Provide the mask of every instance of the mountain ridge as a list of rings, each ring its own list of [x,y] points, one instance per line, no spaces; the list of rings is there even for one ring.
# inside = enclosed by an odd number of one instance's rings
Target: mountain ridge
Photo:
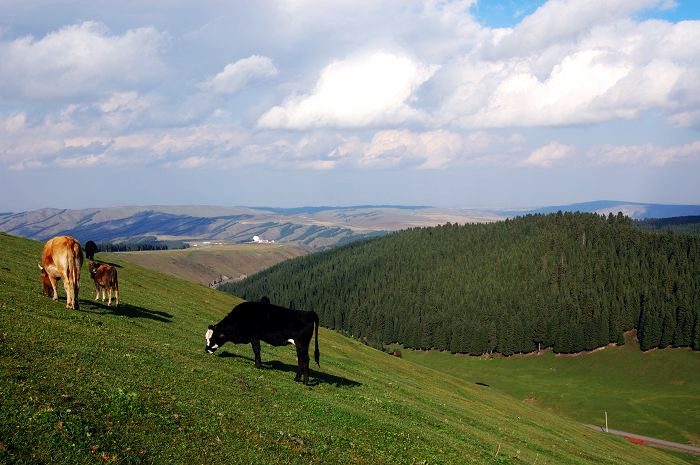
[[[451,223],[476,223],[491,222],[522,215],[563,211],[605,214],[621,212],[634,219],[663,218],[700,214],[700,205],[671,205],[609,200],[598,200],[589,202],[526,209],[448,208],[414,205],[303,206],[290,208],[198,205],[154,205],[75,209],[45,208],[23,212],[0,213],[0,230],[36,240],[44,240],[59,234],[73,235],[82,241],[93,240],[100,242],[128,242],[149,238],[155,240],[218,240],[233,243],[249,242],[256,235],[265,239],[300,245],[312,251],[324,249],[397,230]]]

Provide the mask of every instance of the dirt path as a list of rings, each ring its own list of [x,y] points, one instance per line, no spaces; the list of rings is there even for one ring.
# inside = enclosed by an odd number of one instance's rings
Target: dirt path
[[[696,455],[700,455],[700,448],[686,444],[678,443],[673,442],[626,432],[612,429],[608,429],[608,433],[611,434],[623,437],[633,443],[640,445],[647,445],[676,450]],[[600,426],[589,424],[583,425],[597,431],[605,432],[604,428]]]

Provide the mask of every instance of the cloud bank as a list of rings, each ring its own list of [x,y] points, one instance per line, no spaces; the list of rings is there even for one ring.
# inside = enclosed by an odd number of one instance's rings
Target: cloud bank
[[[156,26],[140,19],[119,23],[105,18],[82,20],[77,13],[61,23],[63,9],[55,9],[57,26],[15,35],[3,26],[0,47],[0,165],[20,171],[50,166],[143,165],[188,169],[221,166],[232,169],[251,166],[307,170],[447,170],[454,167],[492,165],[547,170],[579,164],[598,167],[638,163],[664,167],[696,160],[700,113],[700,22],[653,19],[675,3],[661,0],[549,0],[510,27],[491,27],[476,20],[473,1],[342,1],[323,3],[292,0],[248,5],[206,3],[206,20],[193,15],[190,24],[164,15]],[[662,126],[653,140],[643,133],[619,142],[612,136],[594,140],[561,134],[605,127],[652,117]],[[141,18],[151,18],[154,11],[144,4]]]

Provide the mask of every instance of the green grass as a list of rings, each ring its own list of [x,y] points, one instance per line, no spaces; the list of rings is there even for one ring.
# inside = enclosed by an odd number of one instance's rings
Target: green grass
[[[114,309],[92,302],[92,288],[84,266],[79,311],[65,310],[64,301],[54,302],[41,295],[37,266],[41,244],[0,233],[0,463],[52,463],[61,464],[116,463],[397,464],[656,464],[689,463],[681,457],[588,430],[576,423],[491,389],[405,360],[394,358],[330,331],[320,330],[321,369],[311,373],[318,384],[310,388],[293,382],[295,359],[292,348],[263,346],[264,370],[254,369],[250,346],[226,345],[213,356],[203,353],[205,326],[222,318],[238,300],[225,294],[133,265],[110,256],[119,267],[121,307]]]
[[[491,388],[559,414],[568,416],[583,423],[604,425],[606,410],[610,428],[693,445],[700,445],[700,353],[685,349],[666,349],[641,352],[633,336],[628,335],[626,345],[572,357],[557,357],[550,350],[537,355],[486,358],[452,355],[446,352],[402,350],[402,356],[413,362],[429,366],[467,381],[486,383]]]

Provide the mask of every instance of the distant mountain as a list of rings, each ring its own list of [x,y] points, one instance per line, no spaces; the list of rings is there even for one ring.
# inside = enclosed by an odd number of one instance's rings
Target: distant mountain
[[[339,207],[327,206],[289,208],[259,207],[181,206],[133,206],[69,210],[49,208],[19,213],[0,213],[0,231],[38,240],[45,240],[56,235],[65,234],[72,235],[83,241],[92,240],[98,242],[130,242],[142,240],[217,240],[235,243],[250,242],[253,236],[275,241],[300,245],[311,251],[323,249],[396,230],[450,223],[469,223],[490,222],[531,213],[547,213],[559,211],[592,212],[603,214],[622,212],[633,219],[666,218],[679,216],[700,215],[700,205],[666,205],[606,200],[591,202],[518,210],[489,210],[436,208],[427,206],[368,205]]]
[[[395,230],[421,226],[429,226],[451,222],[455,223],[496,221],[500,218],[496,213],[486,213],[474,210],[454,210],[415,206],[388,206],[269,208],[198,206],[156,206],[97,208],[76,210],[60,209],[42,209],[33,211],[0,215],[0,230],[12,234],[39,240],[45,240],[56,235],[71,235],[82,241],[92,240],[98,242],[129,242],[146,239],[167,240],[218,240],[235,243],[248,242],[255,236],[274,241],[301,245],[310,250],[319,250]]]
[[[612,200],[600,200],[595,201],[556,206],[550,206],[532,209],[518,210],[500,210],[499,212],[508,216],[518,216],[530,213],[540,213],[544,214],[553,213],[558,211],[569,212],[576,212],[606,214],[612,213],[615,214],[621,211],[625,215],[635,219],[660,218],[700,215],[700,205],[672,205],[631,202]]]

